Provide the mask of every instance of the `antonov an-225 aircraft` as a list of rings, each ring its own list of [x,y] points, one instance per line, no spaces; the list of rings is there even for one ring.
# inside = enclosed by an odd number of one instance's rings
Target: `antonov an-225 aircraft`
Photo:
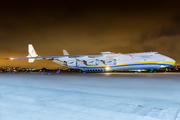
[[[50,56],[44,57],[38,56],[35,50],[32,45],[33,44],[28,44],[28,56],[23,58],[10,58],[11,60],[18,59],[28,59],[29,64],[34,62],[34,60],[40,60],[42,59],[51,60],[56,63],[67,68],[74,69],[78,69],[87,72],[100,72],[117,70],[143,70],[152,69],[150,70],[156,69],[173,66],[175,64],[175,60],[169,57],[162,55],[157,52],[153,52],[135,53],[131,53],[125,54],[109,52],[101,52],[101,54],[85,55],[69,55],[67,51],[63,49],[63,52],[64,56]]]

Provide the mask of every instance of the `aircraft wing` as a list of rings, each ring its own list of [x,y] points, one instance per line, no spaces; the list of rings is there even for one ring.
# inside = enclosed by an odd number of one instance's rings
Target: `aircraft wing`
[[[42,59],[51,60],[59,59],[74,58],[80,59],[83,58],[96,58],[105,56],[101,54],[98,54],[94,55],[73,55],[59,56],[48,56],[40,57],[42,56],[33,57],[29,57],[15,58],[6,58],[9,60],[24,59],[34,59],[38,60]]]

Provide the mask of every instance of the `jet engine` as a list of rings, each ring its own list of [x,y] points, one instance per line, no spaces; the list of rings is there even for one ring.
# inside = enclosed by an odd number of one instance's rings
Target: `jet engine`
[[[105,65],[116,65],[117,64],[117,60],[115,59],[106,59],[104,62]]]
[[[89,66],[95,66],[99,64],[99,60],[97,59],[90,59],[86,61],[86,64]]]
[[[67,66],[79,66],[80,62],[81,61],[75,60],[69,60],[67,61],[66,62]]]

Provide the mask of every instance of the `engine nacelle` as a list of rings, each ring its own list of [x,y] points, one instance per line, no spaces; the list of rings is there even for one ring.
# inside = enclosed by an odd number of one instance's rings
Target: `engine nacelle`
[[[104,62],[105,65],[116,65],[117,64],[117,60],[115,59],[106,59]]]
[[[80,62],[81,61],[75,60],[69,60],[66,62],[67,66],[79,66]]]
[[[97,59],[90,59],[86,61],[86,64],[90,66],[95,66],[99,64],[99,60]]]

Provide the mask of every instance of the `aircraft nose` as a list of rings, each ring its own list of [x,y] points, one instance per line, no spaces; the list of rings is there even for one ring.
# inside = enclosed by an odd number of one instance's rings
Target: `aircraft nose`
[[[173,58],[172,61],[176,63],[176,62]]]
[[[169,61],[173,63],[174,64],[177,62],[173,59],[169,57],[168,60]]]

